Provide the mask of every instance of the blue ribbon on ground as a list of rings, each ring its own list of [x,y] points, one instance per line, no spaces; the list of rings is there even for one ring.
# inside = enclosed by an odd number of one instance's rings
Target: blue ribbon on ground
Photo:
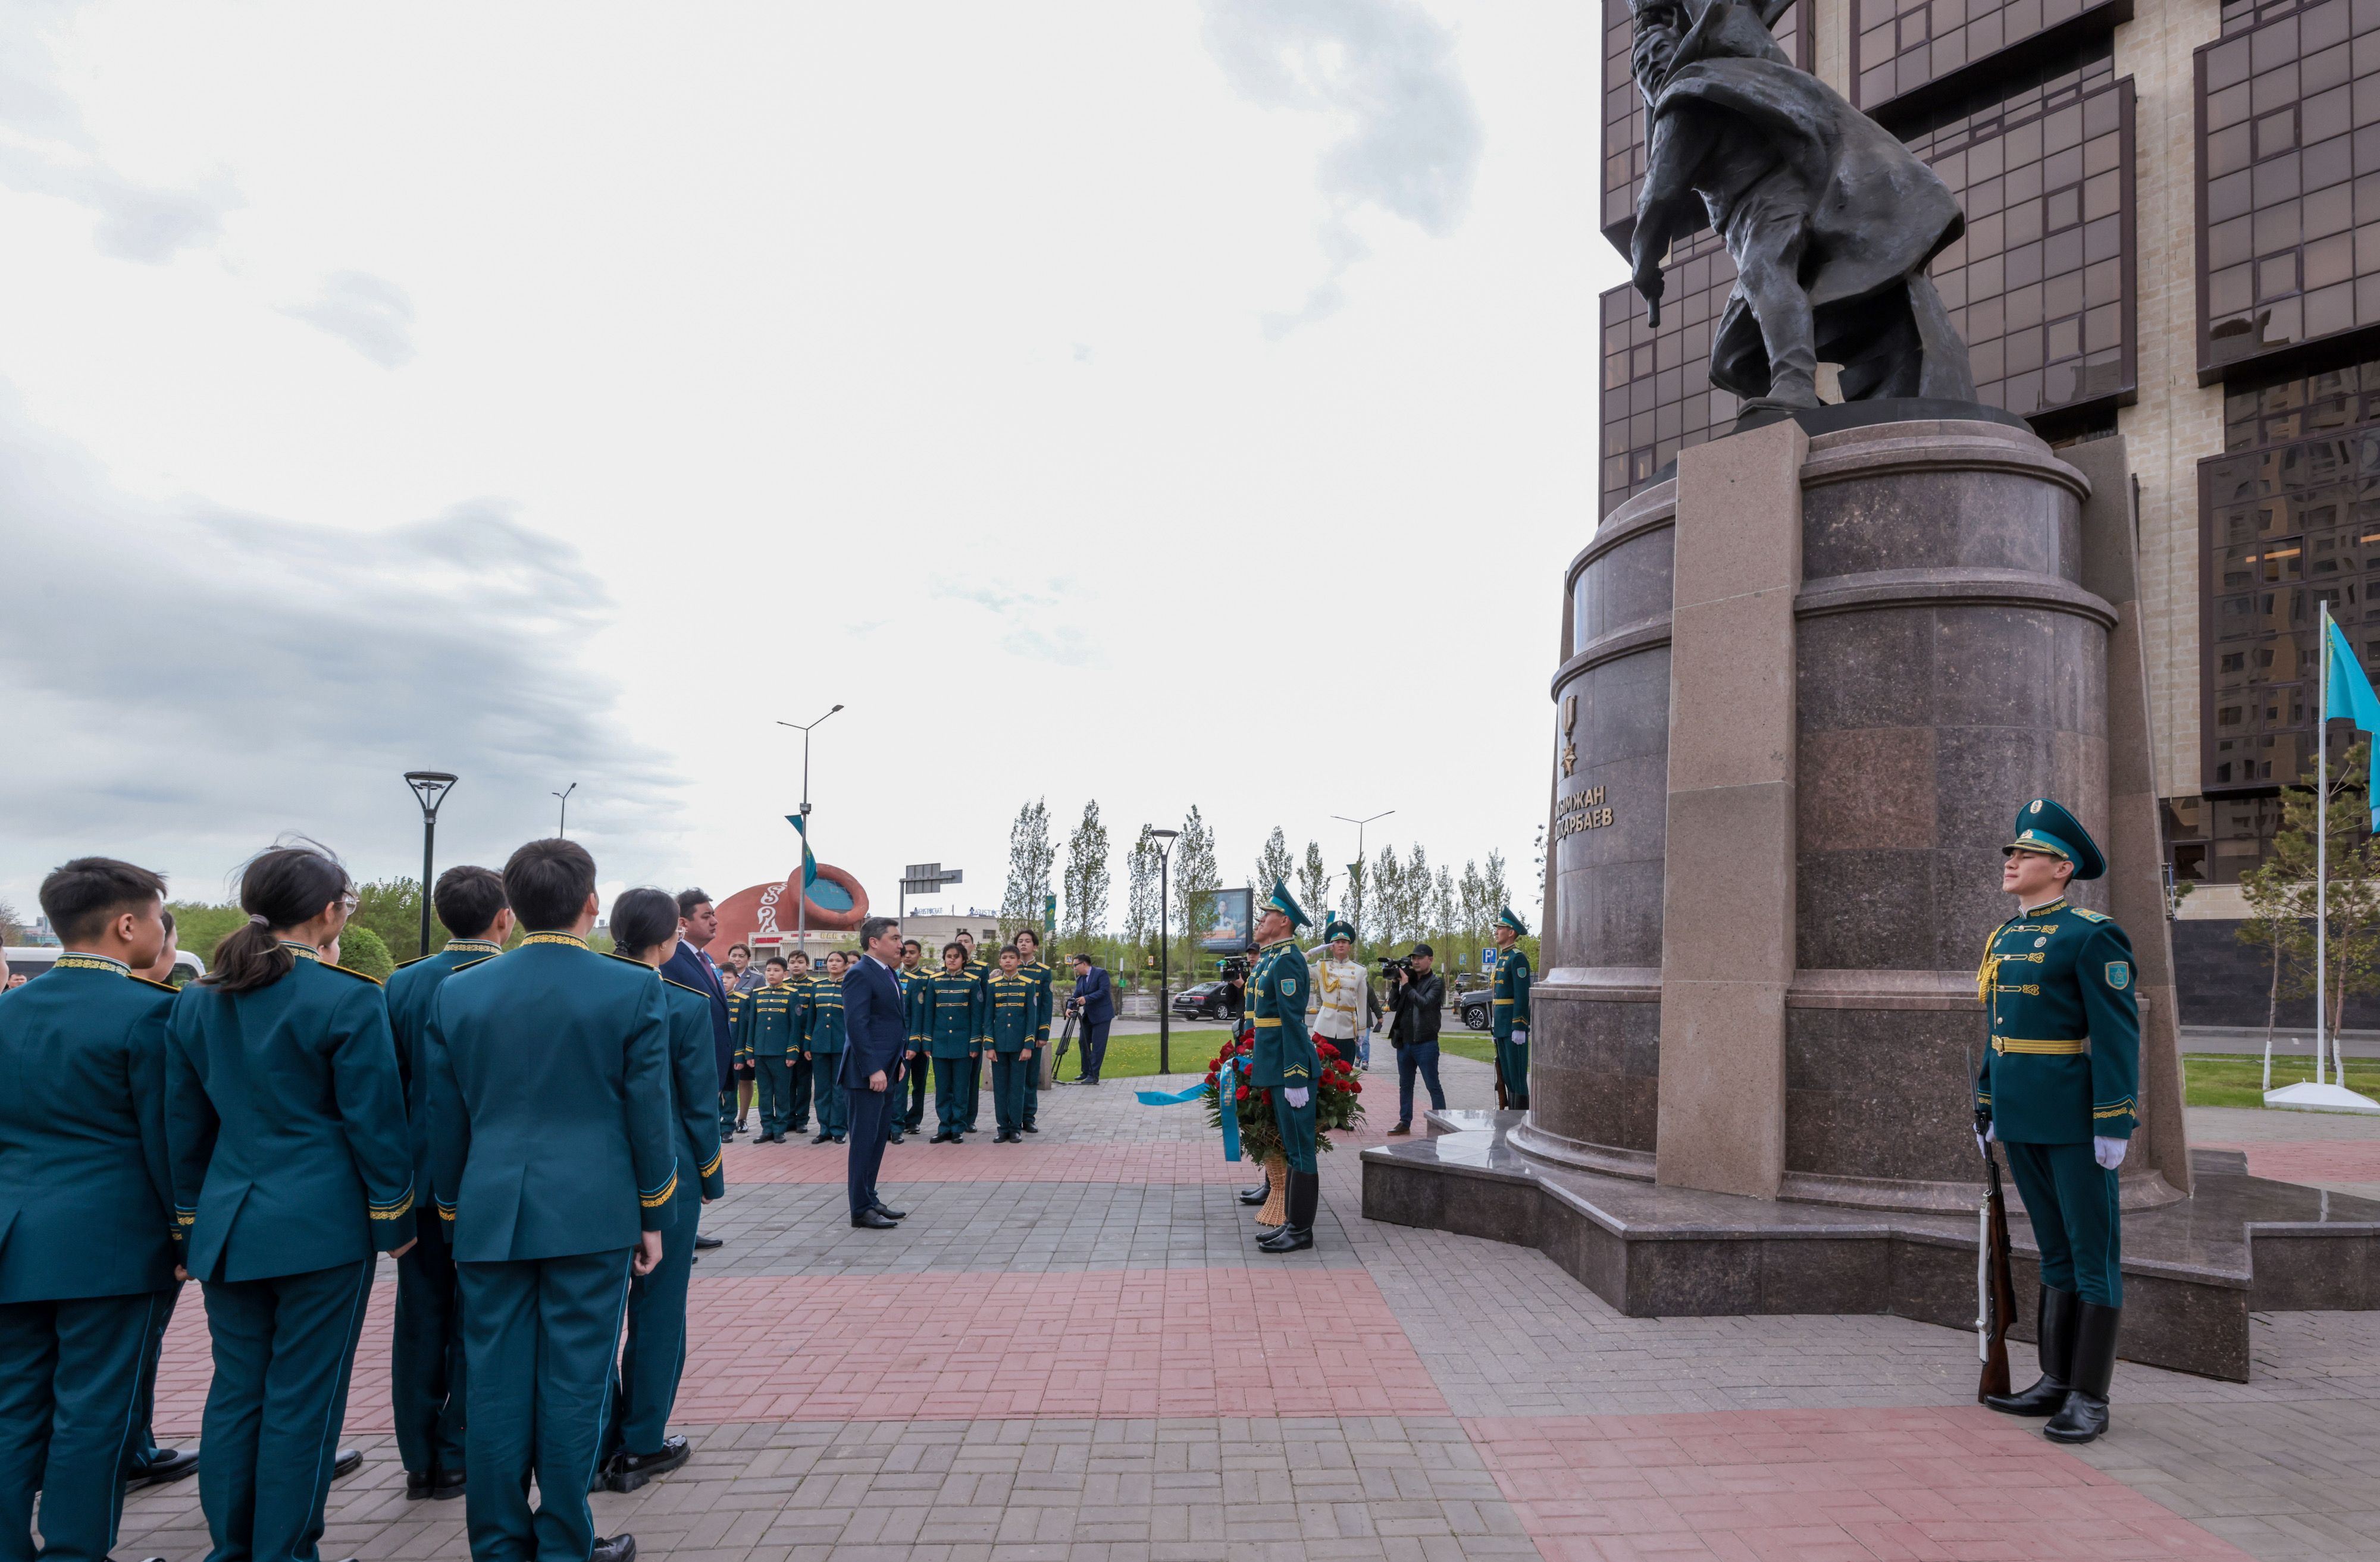
[[[1208,1087],[1203,1081],[1179,1093],[1166,1093],[1155,1091],[1138,1091],[1135,1097],[1141,1105],[1160,1106],[1188,1103],[1202,1096]]]
[[[1238,1061],[1233,1058],[1221,1064],[1218,1084],[1223,1108],[1220,1114],[1226,1160],[1236,1162],[1242,1158],[1239,1131],[1233,1096]],[[1208,1087],[1203,1080],[1181,1092],[1139,1091],[1135,1093],[1138,1103],[1148,1106],[1165,1106],[1187,1103],[1203,1097]]]

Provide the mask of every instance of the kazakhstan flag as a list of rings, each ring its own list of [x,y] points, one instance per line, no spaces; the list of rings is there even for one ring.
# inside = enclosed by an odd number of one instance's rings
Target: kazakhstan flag
[[[2325,719],[2348,719],[2361,731],[2380,737],[2380,698],[2362,669],[2339,624],[2334,620],[2329,623],[2327,637],[2327,699]],[[2373,753],[2373,773],[2367,777],[2367,800],[2373,805],[2372,827],[2380,831],[2380,741],[2375,741]]]
[[[806,890],[816,882],[818,875],[817,865],[807,839],[806,822],[799,814],[786,817],[802,838],[802,883]]]

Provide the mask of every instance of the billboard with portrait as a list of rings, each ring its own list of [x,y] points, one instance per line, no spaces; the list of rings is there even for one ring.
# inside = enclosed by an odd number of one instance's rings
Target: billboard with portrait
[[[1245,888],[1210,891],[1208,898],[1209,907],[1206,926],[1196,931],[1200,948],[1207,952],[1226,954],[1245,951],[1253,945],[1253,890]]]

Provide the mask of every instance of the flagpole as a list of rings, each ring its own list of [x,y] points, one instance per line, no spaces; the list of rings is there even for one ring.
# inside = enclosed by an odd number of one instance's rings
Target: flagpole
[[[2319,663],[2316,735],[2318,759],[2317,902],[2316,1084],[2325,1084],[2325,1060],[2326,1050],[2326,872],[2327,794],[2326,758],[2328,665],[2331,654],[2328,603],[2325,599],[2319,603]]]

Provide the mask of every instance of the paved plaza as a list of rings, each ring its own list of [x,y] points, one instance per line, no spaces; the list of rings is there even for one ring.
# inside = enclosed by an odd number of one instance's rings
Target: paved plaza
[[[1265,1258],[1232,1191],[1252,1173],[1224,1162],[1197,1106],[1139,1107],[1132,1081],[1046,1094],[1041,1135],[1021,1146],[902,1144],[888,1151],[883,1188],[911,1216],[899,1232],[853,1231],[845,1221],[839,1146],[735,1146],[705,1227],[727,1241],[694,1272],[692,1346],[674,1425],[696,1444],[686,1469],[634,1495],[595,1497],[599,1530],[636,1533],[642,1556],[682,1562],[1450,1562],[1453,1557],[1910,1559],[2338,1557],[2380,1555],[2380,1314],[2259,1314],[2253,1381],[2232,1385],[2122,1364],[2110,1437],[2073,1453],[1975,1405],[1973,1336],[1890,1317],[1623,1318],[1535,1251],[1361,1219],[1357,1156],[1393,1119],[1393,1072],[1368,1076],[1371,1127],[1325,1156],[1316,1250]],[[464,1557],[463,1504],[406,1501],[388,1421],[386,1275],[366,1330],[346,1429],[367,1466],[334,1489],[324,1557]],[[2198,1142],[2243,1147],[2255,1172],[2366,1193],[2380,1186],[2380,1122],[2278,1112],[2193,1110]],[[207,1547],[195,1482],[136,1494],[115,1555],[197,1562]],[[162,1441],[195,1438],[208,1371],[201,1306],[188,1295],[171,1332],[159,1411]],[[1453,1106],[1490,1103],[1487,1065],[1447,1060]]]

